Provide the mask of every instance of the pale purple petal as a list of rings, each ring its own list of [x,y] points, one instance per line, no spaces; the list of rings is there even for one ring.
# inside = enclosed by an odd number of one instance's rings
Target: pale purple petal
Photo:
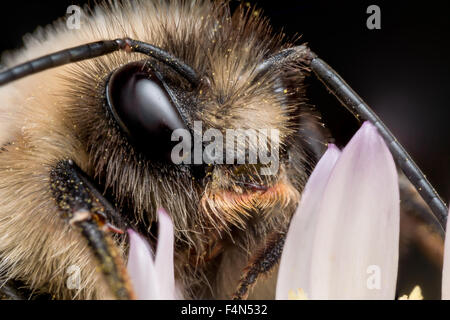
[[[442,279],[442,299],[445,300],[450,300],[450,236],[446,235],[445,239],[444,258],[443,268]],[[450,229],[450,219],[447,219],[447,225],[446,230],[449,231]]]
[[[159,296],[158,291],[158,278],[154,264],[151,249],[146,241],[138,234],[129,228],[128,232],[130,240],[130,245],[127,268],[134,290],[138,299],[143,300],[149,300],[158,299]]]
[[[312,256],[310,239],[314,239],[318,215],[316,214],[323,197],[323,193],[332,170],[336,162],[340,155],[339,149],[333,145],[330,144],[328,149],[317,164],[306,185],[298,208],[292,219],[281,259],[278,276],[276,295],[276,299],[287,299],[290,290],[296,291],[300,288],[307,290],[309,283],[308,278],[310,265],[308,263],[307,257]]]
[[[296,270],[300,273],[306,273],[301,278],[304,282],[295,285],[300,285],[310,299],[394,299],[398,264],[399,228],[399,196],[397,171],[389,150],[373,125],[365,123],[348,144],[337,161],[323,193],[323,200],[315,211],[314,226],[315,231],[305,233],[301,243],[309,243],[312,249],[304,253],[299,250],[297,259],[302,262],[301,266],[308,265],[302,270]]]
[[[174,240],[173,225],[171,219],[163,209],[158,209],[159,228],[159,232],[157,244],[157,251],[155,259],[153,256],[152,250],[145,239],[132,230],[128,230],[130,238],[130,248],[127,269],[136,294],[137,298],[141,300],[156,300],[182,298],[175,289],[173,252]]]
[[[174,263],[174,236],[172,220],[164,209],[158,209],[159,231],[158,240],[155,263],[157,273],[160,278],[160,282],[165,285],[160,288],[160,293],[161,299],[174,299],[175,297]]]
[[[355,135],[343,151],[331,175],[324,194],[324,200],[318,212],[319,217],[318,229],[312,242],[314,246],[311,261],[310,287],[312,288],[309,296],[313,299],[394,299],[396,284],[398,264],[399,230],[399,195],[397,171],[391,154],[374,126],[366,122]]]

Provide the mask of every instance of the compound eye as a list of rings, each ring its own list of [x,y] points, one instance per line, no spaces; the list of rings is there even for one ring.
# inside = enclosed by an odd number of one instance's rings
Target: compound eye
[[[152,159],[165,160],[170,160],[170,155],[174,144],[171,140],[171,134],[176,129],[187,129],[178,111],[163,84],[156,75],[150,68],[145,66],[145,62],[134,62],[123,66],[115,71],[112,75],[107,85],[106,93],[108,106],[115,119],[121,128],[128,136],[132,143]]]

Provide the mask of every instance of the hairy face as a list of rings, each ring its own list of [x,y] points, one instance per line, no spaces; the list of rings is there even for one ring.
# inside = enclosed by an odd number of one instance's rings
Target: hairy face
[[[117,25],[132,30],[127,35],[159,46],[191,66],[202,78],[201,86],[193,87],[178,74],[163,64],[151,60],[143,62],[139,72],[151,74],[157,72],[169,95],[174,108],[190,132],[194,132],[194,122],[200,123],[203,131],[216,128],[225,138],[228,130],[278,130],[278,141],[272,141],[269,135],[266,145],[253,143],[251,136],[237,141],[236,150],[241,142],[248,151],[270,153],[270,145],[277,143],[277,171],[262,176],[260,163],[250,164],[175,164],[169,159],[156,156],[162,152],[150,132],[137,147],[132,136],[127,136],[109,111],[106,90],[110,79],[125,66],[142,60],[143,56],[120,53],[78,64],[65,76],[69,91],[67,107],[63,109],[74,133],[86,148],[89,159],[84,169],[94,176],[123,214],[143,231],[151,228],[156,208],[164,207],[174,216],[180,246],[194,247],[197,253],[201,254],[211,237],[235,236],[240,231],[259,223],[261,236],[276,224],[287,220],[298,199],[305,173],[300,164],[304,162],[303,148],[296,143],[295,133],[299,132],[303,108],[302,72],[292,72],[294,67],[277,70],[255,80],[256,69],[267,57],[283,48],[281,37],[273,35],[265,20],[240,7],[232,16],[225,5],[204,3],[194,10],[182,5],[161,5],[164,19],[151,13],[154,4],[141,4],[150,13],[145,20],[136,20],[134,7],[127,8],[128,15],[117,21]],[[122,90],[121,86],[115,86],[113,90]],[[112,37],[124,35],[119,32]],[[128,24],[134,21],[132,29]],[[115,14],[108,12],[108,17]]]

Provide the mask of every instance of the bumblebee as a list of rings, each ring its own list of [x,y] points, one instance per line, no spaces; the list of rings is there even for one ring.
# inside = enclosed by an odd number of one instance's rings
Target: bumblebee
[[[156,210],[161,207],[169,211],[175,226],[175,274],[184,298],[247,298],[251,288],[256,285],[251,297],[270,298],[274,296],[273,273],[279,261],[286,231],[308,177],[326,146],[328,135],[316,110],[307,102],[304,80],[311,73],[316,75],[358,119],[370,121],[376,125],[405,174],[423,197],[425,203],[405,178],[401,189],[415,210],[423,219],[434,222],[436,232],[442,232],[437,221],[443,224],[448,209],[406,152],[374,113],[325,62],[307,47],[274,32],[266,19],[244,5],[231,12],[226,1],[138,1],[104,2],[87,12],[80,29],[68,30],[64,19],[26,39],[24,48],[6,57],[3,63],[9,68],[0,73],[0,146],[0,277],[2,294],[5,298],[104,299],[127,299],[135,297],[126,272],[128,240],[124,230],[132,228],[154,245],[157,232]],[[174,130],[183,129],[193,133],[194,121],[201,121],[204,128],[217,130],[274,128],[279,131],[279,169],[274,175],[262,175],[259,163],[174,164],[170,156],[174,146],[171,136]],[[81,284],[76,290],[67,288],[67,270],[71,265],[81,269]],[[256,147],[244,139],[250,150]],[[438,219],[432,220],[431,210]]]

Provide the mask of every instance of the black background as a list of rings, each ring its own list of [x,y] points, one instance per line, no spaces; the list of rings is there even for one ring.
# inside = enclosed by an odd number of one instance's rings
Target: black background
[[[447,202],[450,197],[450,132],[448,124],[450,113],[450,44],[450,14],[443,0],[412,3],[408,1],[278,1],[249,1],[257,4],[271,20],[275,30],[283,30],[290,38],[299,33],[310,47],[339,72],[343,77],[372,107],[381,117],[410,153]],[[65,14],[67,5],[93,3],[92,1],[15,1],[1,2],[0,27],[1,32],[0,51],[20,48],[24,34],[35,30],[38,25],[44,25]],[[343,145],[357,127],[355,121],[340,108],[332,98],[323,91],[311,89],[311,100],[325,113],[325,120],[337,138],[338,144]],[[371,3],[381,7],[381,30],[370,30],[365,26],[368,15],[365,10]],[[238,1],[232,1],[232,6],[236,5]]]

